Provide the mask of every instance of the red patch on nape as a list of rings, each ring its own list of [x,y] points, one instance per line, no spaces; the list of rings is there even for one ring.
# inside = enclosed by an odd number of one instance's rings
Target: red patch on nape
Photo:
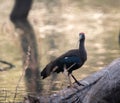
[[[82,34],[86,34],[83,32],[78,33],[81,35]]]

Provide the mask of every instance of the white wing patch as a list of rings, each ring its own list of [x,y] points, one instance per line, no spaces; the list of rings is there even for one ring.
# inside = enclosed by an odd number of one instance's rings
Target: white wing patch
[[[66,59],[68,59],[68,57],[63,58]]]

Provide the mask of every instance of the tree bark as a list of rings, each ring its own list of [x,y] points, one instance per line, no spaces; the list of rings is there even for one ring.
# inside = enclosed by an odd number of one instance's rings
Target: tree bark
[[[78,81],[83,84],[85,85],[83,86],[78,86],[75,82],[74,84],[74,88],[66,88],[62,90],[57,93],[46,97],[44,96],[37,97],[29,96],[28,97],[25,101],[25,103],[28,101],[31,103],[120,103],[120,58],[115,60],[112,63],[105,67],[101,70],[87,77],[82,80]]]
[[[15,22],[16,21],[17,22],[21,20],[26,20],[29,13],[29,11],[32,5],[32,1],[34,0],[15,0],[15,3],[12,11],[10,15],[10,17],[11,21]]]
[[[40,92],[42,89],[42,87],[40,83],[40,75],[38,59],[38,53],[36,39],[34,31],[31,25],[27,19],[27,17],[29,13],[32,3],[32,0],[15,0],[15,3],[12,11],[10,17],[11,20],[15,26],[17,31],[19,35],[20,40],[23,53],[23,66],[27,65],[25,63],[27,55],[28,47],[32,48],[31,49],[30,62],[27,69],[26,70],[25,76],[26,78],[26,83],[28,91],[32,93]]]

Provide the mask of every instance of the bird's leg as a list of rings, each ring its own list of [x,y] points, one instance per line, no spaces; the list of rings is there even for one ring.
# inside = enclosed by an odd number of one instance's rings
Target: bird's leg
[[[72,73],[71,74],[71,75],[75,82],[80,86],[85,86],[83,84],[79,83],[77,79],[76,79]]]
[[[55,72],[58,68],[58,66],[55,66],[52,71],[53,72]]]
[[[71,81],[70,74],[69,74],[67,69],[65,65],[64,66],[64,72],[63,72],[65,75],[70,85],[70,87],[73,87],[73,85]]]
[[[83,87],[84,85],[80,83],[79,83],[72,73],[70,74],[76,83],[80,86],[82,85]],[[76,63],[74,63],[74,64],[70,66],[67,70],[67,71],[71,69]]]
[[[68,68],[67,69],[68,72],[76,63],[75,63]]]
[[[70,87],[74,87],[71,80],[70,75],[69,73],[68,75],[68,79],[70,86]]]

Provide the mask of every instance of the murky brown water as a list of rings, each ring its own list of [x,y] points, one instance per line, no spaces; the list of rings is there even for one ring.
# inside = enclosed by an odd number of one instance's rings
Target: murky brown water
[[[81,32],[85,32],[86,34],[86,47],[88,55],[88,59],[84,66],[81,69],[74,71],[74,75],[78,80],[83,78],[101,69],[112,61],[116,58],[120,57],[119,56],[120,51],[118,43],[118,38],[120,23],[120,18],[119,7],[118,3],[120,4],[119,0],[117,0],[118,2],[116,3],[112,0],[106,1],[108,0],[99,1],[101,0],[96,0],[96,2],[89,2],[92,0],[85,0],[80,2],[79,0],[74,0],[74,2],[69,0],[62,0],[58,1],[54,0],[50,1],[51,0],[36,0],[30,13],[30,14],[29,18],[35,30],[38,43],[39,52],[41,69],[51,60],[52,60],[63,53],[70,49],[77,48],[78,48],[78,33]],[[0,101],[5,101],[7,102],[12,101],[15,91],[15,84],[17,83],[18,79],[18,75],[20,76],[21,74],[21,69],[15,69],[13,70],[7,71],[3,73],[0,73],[0,80],[1,78],[0,85]],[[64,75],[62,73],[60,74],[51,76],[42,81],[45,94],[49,94],[58,91],[68,85]],[[19,89],[18,94],[16,99],[19,99],[16,101],[20,101],[22,96],[26,94],[25,90],[24,81],[21,81]],[[104,3],[107,3],[108,5],[104,5]],[[16,72],[19,72],[17,75]],[[9,85],[8,87],[8,83],[9,81]],[[17,54],[16,57],[14,58],[17,58]],[[20,61],[20,59],[17,60]],[[11,73],[12,75],[9,74]],[[13,79],[12,81],[10,80]],[[5,98],[2,97],[7,97]]]

